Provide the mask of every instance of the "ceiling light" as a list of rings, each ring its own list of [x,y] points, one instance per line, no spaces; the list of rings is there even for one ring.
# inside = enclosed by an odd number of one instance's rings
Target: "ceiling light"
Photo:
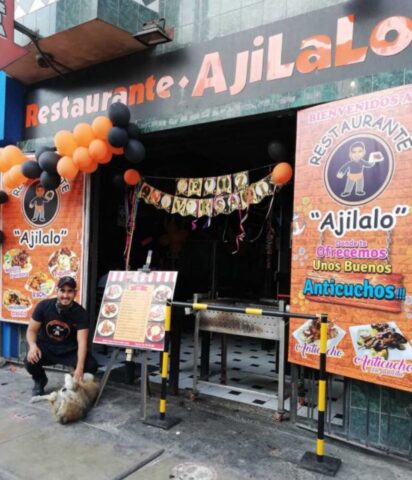
[[[160,19],[154,20],[143,24],[142,30],[133,35],[134,38],[148,47],[169,42],[173,40],[173,29],[165,29],[165,18]]]

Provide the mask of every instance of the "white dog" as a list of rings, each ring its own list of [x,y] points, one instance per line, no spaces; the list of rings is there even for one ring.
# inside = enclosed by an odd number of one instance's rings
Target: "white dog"
[[[99,391],[99,384],[91,373],[85,373],[83,377],[83,381],[79,383],[75,381],[71,375],[66,374],[64,385],[60,390],[52,392],[48,395],[38,396],[32,397],[31,403],[36,403],[42,401],[49,401],[54,415],[61,424],[65,424],[70,422],[74,422],[84,418],[96,399]]]

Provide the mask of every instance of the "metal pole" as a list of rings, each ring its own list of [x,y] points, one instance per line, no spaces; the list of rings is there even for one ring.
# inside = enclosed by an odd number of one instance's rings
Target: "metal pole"
[[[283,415],[284,413],[284,401],[285,379],[285,367],[284,363],[285,349],[285,327],[283,318],[279,323],[280,332],[278,358],[279,356],[278,379],[278,414]]]
[[[279,335],[278,358],[278,416],[282,417],[284,413],[284,401],[285,379],[285,323],[283,317],[279,323],[279,328],[280,330]],[[279,308],[281,312],[285,311],[285,303],[282,299],[279,303]]]
[[[120,352],[120,348],[115,348],[112,353],[111,358],[109,362],[106,367],[106,369],[101,382],[100,385],[100,390],[94,405],[95,407],[98,405],[99,401],[107,382],[113,366]]]
[[[296,364],[291,364],[291,388],[290,411],[290,419],[292,423],[296,423],[297,419],[298,397],[298,368]]]
[[[326,314],[320,314],[320,361],[319,376],[318,399],[318,426],[317,433],[316,454],[306,451],[300,462],[300,466],[305,469],[331,476],[335,476],[340,467],[341,463],[340,459],[324,455],[324,434],[327,387],[326,365],[327,345],[327,324],[328,320]]]
[[[242,313],[250,315],[255,315],[260,316],[260,315],[276,317],[293,318],[307,319],[314,320],[319,318],[319,315],[309,314],[294,313],[285,311],[283,312],[271,310],[267,310],[259,308],[253,308],[249,307],[245,308],[236,307],[220,305],[211,305],[204,303],[193,303],[177,301],[171,302],[174,307],[187,307],[191,308],[195,310],[201,310],[218,311],[234,313]]]
[[[221,334],[221,367],[220,378],[220,382],[223,386],[227,384],[227,335],[225,334]]]
[[[162,358],[161,379],[162,377],[159,411],[159,416],[155,415],[151,416],[147,419],[143,420],[143,423],[149,425],[161,428],[167,430],[173,426],[180,422],[181,418],[174,418],[169,416],[166,419],[166,406],[167,384],[169,353],[170,340],[171,318],[171,314],[172,304],[169,298],[166,305],[165,320],[165,339],[164,350],[162,354]]]
[[[162,356],[162,361],[161,376],[162,380],[161,387],[160,403],[159,408],[160,416],[160,420],[165,420],[166,408],[167,384],[168,369],[170,336],[171,318],[171,304],[169,301],[166,306],[165,321],[165,339],[164,350]]]
[[[194,337],[193,360],[193,380],[192,395],[196,397],[198,394],[197,384],[198,380],[198,368],[199,346],[199,335],[200,319],[199,317],[200,315],[198,311],[195,314]],[[198,302],[198,294],[194,294],[194,298],[193,299],[195,303]]]
[[[327,386],[326,369],[327,336],[327,315],[321,313],[320,338],[320,363],[319,376],[318,399],[318,423],[317,440],[316,453],[318,462],[323,462],[324,458],[324,430],[325,418]]]
[[[142,352],[142,357],[143,355],[141,366],[141,376],[140,380],[141,386],[141,416],[143,420],[146,420],[147,393],[147,366],[148,362],[147,357],[147,352],[146,350]]]

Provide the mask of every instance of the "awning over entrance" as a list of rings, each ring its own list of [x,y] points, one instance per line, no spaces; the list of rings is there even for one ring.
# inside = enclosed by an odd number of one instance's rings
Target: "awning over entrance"
[[[49,37],[39,40],[39,45],[42,51],[52,56],[58,69],[65,73],[71,70],[75,71],[120,57],[144,50],[148,48],[136,39],[128,32],[111,24],[99,19],[95,19],[57,33]],[[57,72],[51,68],[41,68],[36,59],[36,54],[40,53],[33,42],[27,48],[29,54],[17,60],[5,68],[7,74],[25,84],[33,84],[57,76]],[[58,64],[66,66],[69,70]]]

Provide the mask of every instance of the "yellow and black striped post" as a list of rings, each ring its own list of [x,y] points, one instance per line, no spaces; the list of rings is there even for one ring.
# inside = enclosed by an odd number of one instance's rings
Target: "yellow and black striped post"
[[[171,323],[171,315],[172,305],[171,300],[168,300],[166,304],[165,317],[165,332],[164,349],[162,353],[161,380],[162,378],[159,408],[159,415],[153,415],[142,421],[146,424],[167,430],[181,421],[180,418],[166,416],[167,379],[168,379],[169,354]]]
[[[325,445],[324,434],[326,406],[327,400],[327,375],[326,371],[327,349],[328,318],[326,314],[320,314],[320,358],[319,375],[318,398],[318,422],[317,431],[316,456],[311,452],[306,452],[300,462],[301,467],[309,470],[314,471],[331,476],[335,476],[340,467],[341,463],[340,459],[324,455]]]
[[[320,320],[320,361],[319,376],[318,399],[318,425],[317,438],[316,453],[318,462],[323,462],[324,458],[324,429],[325,419],[326,403],[327,387],[326,389],[327,381],[326,365],[327,343],[327,331],[328,327],[327,322],[328,322],[327,315],[321,313]]]
[[[169,355],[170,334],[171,324],[171,311],[172,307],[169,301],[166,306],[165,317],[165,335],[164,350],[162,354],[161,383],[161,389],[159,410],[160,414],[160,420],[165,420],[166,408],[167,384],[168,373]]]

